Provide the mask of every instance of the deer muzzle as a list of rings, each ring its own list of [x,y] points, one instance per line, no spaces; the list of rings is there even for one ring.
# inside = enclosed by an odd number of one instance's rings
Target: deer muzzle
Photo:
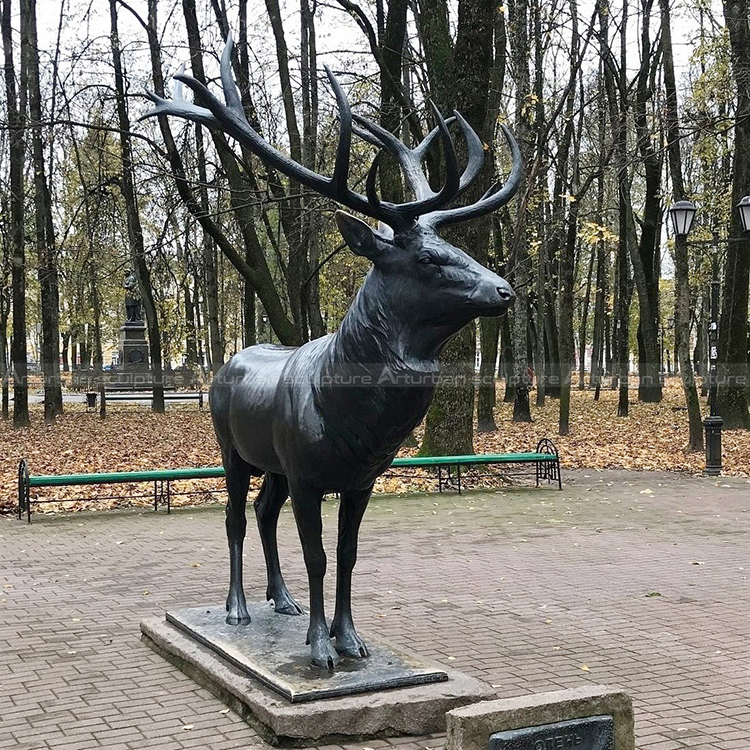
[[[475,288],[469,299],[469,303],[475,314],[484,317],[490,317],[502,315],[514,304],[515,294],[509,283],[504,279],[494,274],[489,272]]]

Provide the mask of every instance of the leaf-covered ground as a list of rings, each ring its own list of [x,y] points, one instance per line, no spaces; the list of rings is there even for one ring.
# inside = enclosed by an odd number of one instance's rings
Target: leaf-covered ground
[[[103,421],[80,405],[72,404],[54,426],[44,426],[40,406],[32,409],[32,426],[16,431],[7,423],[0,424],[0,469],[3,489],[0,508],[15,508],[17,467],[20,458],[26,457],[32,474],[86,473],[218,465],[220,461],[208,410],[199,411],[195,404],[170,406],[164,415],[153,414],[146,406],[108,405],[108,418]],[[704,465],[704,455],[687,453],[687,418],[678,379],[673,379],[667,384],[665,400],[660,404],[631,403],[630,418],[616,418],[617,393],[602,390],[600,402],[594,401],[592,392],[573,390],[571,434],[563,438],[557,435],[558,402],[550,398],[543,409],[532,408],[534,421],[526,425],[511,422],[512,405],[500,403],[497,410],[498,432],[476,436],[476,452],[495,453],[533,450],[540,437],[550,437],[559,449],[563,468],[607,469],[614,468],[700,472]],[[77,499],[93,496],[126,495],[153,492],[153,488],[142,484],[74,487],[41,490],[39,496],[69,501],[63,506],[43,507],[76,509],[84,506]],[[750,431],[728,431],[722,435],[725,474],[750,475]],[[379,482],[377,490],[391,492],[435,488],[434,476],[413,470],[409,478],[385,475]],[[219,491],[222,481],[204,480],[178,483],[174,490],[198,492],[181,501],[221,501],[225,498]],[[123,502],[117,498],[99,503],[107,508]],[[404,454],[414,453],[414,449],[405,449]]]

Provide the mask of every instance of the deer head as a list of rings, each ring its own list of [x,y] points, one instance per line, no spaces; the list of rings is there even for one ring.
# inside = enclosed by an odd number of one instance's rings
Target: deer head
[[[221,103],[202,83],[184,73],[184,65],[176,75],[172,101],[148,93],[156,107],[141,118],[172,114],[224,131],[270,166],[303,185],[347,207],[379,221],[378,230],[345,212],[335,212],[340,232],[354,253],[368,258],[374,265],[373,274],[382,280],[380,293],[387,298],[389,310],[414,321],[414,325],[430,325],[437,331],[436,340],[449,335],[475,317],[500,315],[512,305],[515,296],[509,283],[439,236],[438,228],[479,217],[507,204],[519,187],[522,165],[520,150],[511,132],[502,125],[514,161],[505,185],[494,184],[478,201],[466,206],[446,208],[475,181],[484,164],[485,150],[478,135],[457,111],[447,121],[433,105],[437,126],[413,149],[376,123],[353,113],[343,89],[328,67],[324,67],[338,104],[340,131],[332,177],[321,175],[296,162],[267,143],[248,123],[231,73],[232,37],[229,33],[221,61],[221,79],[225,102]],[[376,191],[377,167],[384,151],[397,159],[414,199],[400,204],[380,200]],[[367,178],[365,196],[347,186],[352,134],[378,148]],[[445,181],[438,193],[432,190],[421,165],[429,149],[439,139],[445,155]],[[456,151],[448,126],[457,122],[467,143],[466,167],[460,174]],[[182,83],[198,94],[207,107],[197,106],[184,100]]]

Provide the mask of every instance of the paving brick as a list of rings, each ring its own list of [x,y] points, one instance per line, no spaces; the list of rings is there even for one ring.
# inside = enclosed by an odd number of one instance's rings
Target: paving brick
[[[678,475],[619,472],[566,472],[565,490],[529,490],[375,498],[364,520],[354,584],[355,616],[359,629],[453,666],[489,683],[502,698],[602,681],[625,690],[634,697],[639,750],[747,750],[750,733],[750,604],[746,539],[750,530],[748,482],[742,479],[711,480]],[[176,607],[223,602],[228,571],[223,515],[217,506],[156,515],[143,512],[82,513],[52,517],[39,515],[31,526],[0,517],[0,573],[4,601],[0,605],[0,742],[22,750],[184,750],[188,748],[262,750],[266,747],[254,731],[207,692],[139,642],[139,620]],[[307,580],[289,508],[282,513],[279,534],[282,562],[290,589],[305,601]],[[261,548],[251,522],[245,557],[247,597],[263,600],[265,589]],[[318,750],[441,749],[445,738],[437,735],[326,747]],[[330,616],[333,605],[337,501],[330,499],[324,506],[325,539],[330,561],[326,586]]]

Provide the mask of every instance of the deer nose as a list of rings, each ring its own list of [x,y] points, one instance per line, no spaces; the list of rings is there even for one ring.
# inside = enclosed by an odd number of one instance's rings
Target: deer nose
[[[512,306],[515,300],[515,295],[513,291],[510,286],[506,284],[507,285],[497,286],[496,289],[497,293],[502,303],[507,307]]]

